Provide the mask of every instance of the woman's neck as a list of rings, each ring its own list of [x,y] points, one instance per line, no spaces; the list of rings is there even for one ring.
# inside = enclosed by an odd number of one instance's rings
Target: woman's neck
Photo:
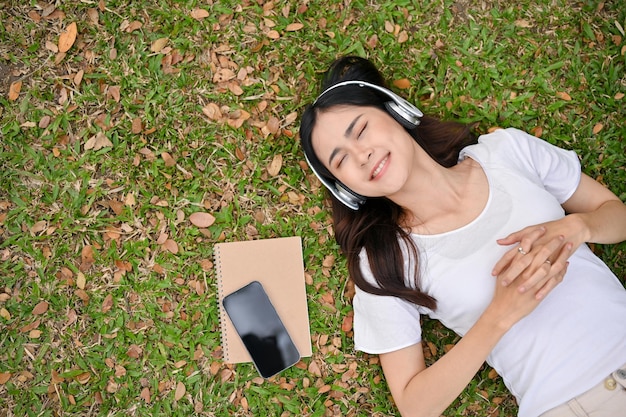
[[[390,198],[405,209],[406,216],[401,225],[419,234],[438,234],[457,229],[473,221],[483,210],[489,197],[488,182],[482,167],[475,161],[468,157],[453,167],[445,168],[428,158],[433,163],[420,163],[403,190]]]

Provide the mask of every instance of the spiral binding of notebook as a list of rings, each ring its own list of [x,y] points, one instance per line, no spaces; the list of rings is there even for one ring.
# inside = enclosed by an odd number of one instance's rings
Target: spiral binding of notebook
[[[225,332],[227,316],[226,318],[226,312],[222,304],[223,299],[225,294],[223,288],[221,272],[220,245],[216,244],[214,247],[214,256],[216,276],[218,296],[218,306],[220,319],[221,337],[224,361],[229,362],[229,357],[227,333]]]

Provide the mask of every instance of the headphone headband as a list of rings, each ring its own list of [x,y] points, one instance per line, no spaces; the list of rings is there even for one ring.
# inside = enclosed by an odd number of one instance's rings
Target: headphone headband
[[[363,81],[355,80],[350,80],[337,83],[329,87],[320,94],[313,103],[311,107],[315,107],[320,98],[330,91],[342,86],[354,85],[371,88],[380,92],[388,96],[391,100],[384,103],[385,107],[394,119],[407,129],[413,129],[420,124],[420,119],[424,114],[415,106],[386,88],[378,85]],[[354,192],[338,181],[332,182],[322,176],[311,163],[305,152],[305,158],[310,168],[321,182],[331,193],[336,198],[342,203],[353,210],[358,210],[360,205],[365,203],[366,197]]]

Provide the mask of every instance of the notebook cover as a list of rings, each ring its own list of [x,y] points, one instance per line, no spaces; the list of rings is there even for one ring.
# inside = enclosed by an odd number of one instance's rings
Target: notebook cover
[[[251,362],[250,357],[222,305],[223,297],[256,280],[260,281],[298,350],[301,357],[311,356],[312,352],[302,253],[301,237],[287,237],[247,241],[217,243],[214,248],[214,253],[218,291],[218,301],[224,362],[229,363]]]

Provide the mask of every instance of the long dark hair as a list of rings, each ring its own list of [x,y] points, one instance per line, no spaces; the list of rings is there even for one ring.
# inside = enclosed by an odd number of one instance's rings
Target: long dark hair
[[[331,195],[333,218],[336,239],[347,260],[349,273],[355,284],[364,291],[374,294],[395,296],[432,310],[436,309],[436,300],[419,289],[418,252],[408,230],[400,226],[404,213],[401,207],[385,197],[370,198],[356,211],[347,207]],[[383,93],[371,88],[363,88],[353,85],[338,87],[324,94],[304,111],[301,121],[300,131],[301,145],[305,154],[318,173],[332,182],[337,181],[316,156],[312,146],[311,136],[319,114],[339,105],[369,106],[385,110],[384,103],[390,99]],[[407,130],[417,143],[436,161],[443,166],[450,167],[457,163],[460,149],[477,141],[471,130],[471,126],[452,121],[444,121],[425,115],[416,128]],[[335,61],[325,75],[321,87],[321,91],[342,81],[357,80],[386,87],[386,83],[378,70],[368,59],[347,55]],[[400,241],[405,243],[415,269],[414,289],[408,286],[405,277],[405,262]],[[373,285],[366,280],[361,272],[359,255],[362,249],[366,251],[369,263],[377,285]]]

